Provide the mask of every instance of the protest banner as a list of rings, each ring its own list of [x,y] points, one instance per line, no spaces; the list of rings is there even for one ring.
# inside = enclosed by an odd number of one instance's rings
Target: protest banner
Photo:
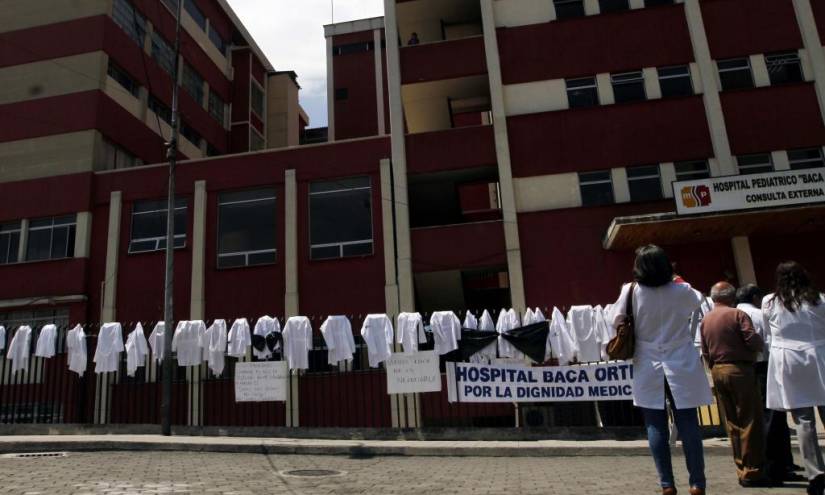
[[[234,378],[235,402],[242,402],[286,401],[287,391],[288,371],[286,361],[270,361],[266,362],[236,362]]]
[[[439,356],[433,351],[424,351],[413,353],[395,353],[385,363],[386,369],[388,394],[428,392],[437,392],[441,390],[441,375],[439,369]]]
[[[549,367],[534,367],[461,363],[447,363],[448,402],[555,402],[628,400],[632,399],[632,380],[633,368],[631,362],[619,361],[590,365]]]

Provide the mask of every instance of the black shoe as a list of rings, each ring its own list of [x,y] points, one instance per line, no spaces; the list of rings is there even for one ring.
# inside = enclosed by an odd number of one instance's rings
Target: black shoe
[[[815,478],[809,481],[807,489],[807,495],[823,495],[823,492],[825,492],[825,475],[820,475]]]
[[[803,482],[808,480],[804,476],[794,472],[790,471],[781,476],[781,479],[786,482]]]
[[[800,472],[804,470],[804,468],[803,467],[793,463],[787,468],[791,471],[796,472]]]
[[[739,480],[740,487],[749,488],[762,488],[779,487],[783,486],[783,482],[780,480],[776,480],[768,478],[761,478],[754,480]]]

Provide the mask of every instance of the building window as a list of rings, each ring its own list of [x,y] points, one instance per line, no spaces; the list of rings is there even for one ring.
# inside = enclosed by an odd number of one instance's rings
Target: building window
[[[256,81],[252,80],[251,82],[250,103],[252,111],[259,117],[263,120],[264,112],[264,93],[262,89]]]
[[[265,141],[262,135],[254,128],[250,126],[250,151],[259,151],[265,149]]]
[[[628,0],[599,0],[600,12],[603,13],[619,12],[620,11],[629,10]]]
[[[214,91],[210,90],[209,92],[208,109],[209,114],[223,127],[224,126],[224,122],[225,102]]]
[[[101,170],[110,170],[128,168],[141,165],[142,161],[121,147],[110,141],[104,138],[103,143],[104,154],[103,155],[103,162],[101,165]]]
[[[174,50],[170,44],[156,31],[152,31],[151,56],[165,72],[171,75],[174,70],[175,59]]]
[[[645,7],[649,7],[665,5],[670,5],[674,4],[674,0],[645,0]]]
[[[771,85],[775,85],[788,83],[803,82],[803,76],[801,64],[799,56],[797,52],[788,52],[766,55],[765,59],[770,79]]]
[[[737,159],[739,174],[754,174],[765,173],[774,171],[774,167],[769,153],[764,153],[760,154],[755,154],[738,156]]]
[[[340,101],[347,100],[348,98],[348,88],[335,88],[334,94],[334,98],[336,101]]]
[[[133,253],[147,252],[165,249],[166,245],[167,219],[167,209],[168,205],[166,200],[151,200],[147,201],[136,201],[133,206],[132,213],[131,234],[128,252]],[[186,246],[187,200],[176,197],[174,213],[174,248],[180,248]]]
[[[54,324],[60,327],[68,327],[69,323],[69,308],[55,308],[57,309],[20,310],[7,313],[0,313],[0,325],[3,325],[7,330],[8,338],[12,338],[9,332],[21,326],[26,325],[34,329],[38,329],[47,324]],[[35,382],[42,383],[42,381],[36,379]],[[8,417],[12,416],[7,411]]]
[[[648,201],[660,199],[663,197],[659,165],[646,165],[642,166],[629,167],[626,169],[628,181],[628,185],[631,201]]]
[[[199,27],[204,31],[206,31],[207,22],[206,17],[195,4],[194,0],[184,0],[184,7],[186,11],[192,18]]]
[[[720,80],[723,90],[729,90],[751,88],[754,86],[749,60],[748,58],[739,58],[720,61],[717,62]]]
[[[825,162],[821,148],[810,148],[806,149],[788,150],[788,157],[791,169],[794,170],[805,169],[825,166]]]
[[[569,108],[579,108],[595,106],[599,105],[599,100],[597,86],[595,77],[588,77],[584,78],[570,79],[566,80],[566,86]]]
[[[635,71],[618,74],[611,74],[611,82],[613,89],[615,102],[618,103],[645,100],[646,96],[642,71]]]
[[[72,257],[74,253],[76,222],[76,214],[67,216],[38,219],[30,221],[26,246],[26,261],[34,261],[65,258]]]
[[[217,263],[219,268],[229,268],[274,263],[276,259],[276,197],[273,188],[240,192],[224,193],[219,194],[218,217],[218,258]]]
[[[108,63],[107,74],[119,84],[134,97],[139,97],[139,84],[126,72],[121,68],[115,64],[110,59]]]
[[[119,25],[133,41],[142,47],[143,45],[146,33],[146,19],[139,13],[135,9],[132,3],[128,0],[114,0],[112,15],[114,22]]]
[[[351,54],[355,53],[359,53],[368,52],[374,50],[374,41],[369,41],[367,42],[362,42],[339,45],[334,46],[332,50],[333,56],[338,56]]]
[[[674,164],[676,180],[681,181],[701,179],[710,178],[710,172],[707,160],[692,160],[694,161],[677,162]]]
[[[583,0],[554,0],[554,3],[557,19],[564,19],[585,16],[585,12]]]
[[[581,172],[578,174],[579,178],[580,191],[583,206],[592,206],[610,204],[614,202],[614,196],[611,173],[610,169],[605,171],[587,172]]]
[[[219,50],[221,54],[226,55],[226,42],[217,30],[216,30],[210,26],[208,37],[215,47]]]
[[[199,147],[202,136],[193,128],[183,121],[181,121],[180,127],[180,131],[181,135],[191,142],[196,146]]]
[[[694,94],[689,66],[676,66],[672,67],[665,67],[657,69],[662,98],[690,96]]]
[[[18,261],[21,232],[21,221],[9,222],[0,224],[0,264],[5,264],[14,263]]]
[[[183,68],[182,86],[199,105],[202,105],[204,100],[204,80],[201,75],[196,72],[188,63],[184,63]]]
[[[310,258],[314,260],[373,254],[373,247],[371,199],[371,185],[369,176],[311,183],[309,195],[310,209]]]
[[[153,95],[150,95],[148,101],[148,108],[152,111],[159,117],[168,124],[171,125],[171,109]]]

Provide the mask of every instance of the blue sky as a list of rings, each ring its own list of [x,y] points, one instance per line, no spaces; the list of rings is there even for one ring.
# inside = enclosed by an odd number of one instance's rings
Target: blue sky
[[[326,126],[326,64],[323,25],[331,23],[332,3],[334,1],[334,22],[340,22],[383,15],[383,0],[227,0],[277,71],[278,70],[294,70],[298,75],[298,80],[301,87],[301,104],[309,116],[311,127]]]

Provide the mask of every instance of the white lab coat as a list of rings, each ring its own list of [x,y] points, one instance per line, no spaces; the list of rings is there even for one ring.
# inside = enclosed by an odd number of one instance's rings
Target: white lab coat
[[[575,346],[565,318],[562,312],[556,307],[554,307],[548,333],[545,356],[545,360],[555,357],[561,366],[569,364],[572,361],[575,354]]]
[[[753,324],[754,331],[762,338],[765,345],[763,352],[760,352],[757,358],[757,361],[762,362],[767,361],[770,348],[770,329],[765,325],[764,316],[761,309],[749,303],[742,303],[737,305],[737,309],[739,309],[746,313],[750,317]]]
[[[165,322],[158,322],[154,327],[148,341],[152,351],[152,354],[157,363],[162,362],[165,349],[165,339],[164,334]]]
[[[458,342],[461,338],[461,323],[457,316],[451,311],[439,311],[432,314],[430,320],[430,327],[433,334],[434,342],[434,349],[438,355],[443,355],[458,349]]]
[[[256,323],[254,329],[253,334],[265,337],[271,333],[275,332],[280,333],[281,329],[280,324],[278,319],[266,315],[259,318]],[[263,350],[258,350],[257,348],[253,348],[253,354],[257,359],[265,360],[269,359],[274,353],[266,345]],[[274,350],[279,348],[279,345],[276,345]]]
[[[710,387],[699,355],[693,346],[690,330],[690,317],[700,304],[700,297],[690,286],[672,282],[660,287],[647,287],[636,284],[633,296],[633,305],[636,345],[634,357],[633,390],[634,405],[652,409],[665,409],[665,379],[669,385],[678,409],[688,409],[710,404],[712,400]],[[631,284],[624,284],[617,302],[613,305],[609,320],[615,329],[625,310]]]
[[[369,365],[370,367],[375,368],[390,357],[392,352],[393,332],[392,324],[389,318],[384,314],[368,314],[363,322],[361,330],[361,334],[367,344]]]
[[[351,324],[347,317],[342,315],[331,315],[323,323],[320,328],[321,333],[327,346],[328,364],[335,366],[341,361],[351,361],[356,350]]]
[[[216,318],[204,333],[201,338],[200,346],[203,351],[203,358],[208,364],[209,369],[217,376],[221,375],[225,366],[225,355],[227,348],[228,334],[225,320]]]
[[[313,348],[312,328],[309,319],[304,316],[293,316],[287,320],[282,331],[283,339],[283,353],[290,370],[308,369],[309,365],[308,360],[308,351]]]
[[[100,329],[98,336],[96,350],[93,360],[95,363],[95,373],[101,373],[114,372],[118,371],[118,363],[120,352],[124,351],[124,344],[121,324],[116,322],[104,324]]]
[[[227,354],[232,357],[241,358],[245,356],[248,349],[251,345],[251,336],[250,327],[247,318],[239,318],[234,321],[230,329],[228,336],[228,341]]]
[[[825,406],[825,296],[820,295],[820,303],[814,307],[806,303],[792,313],[770,293],[763,301],[762,310],[766,327],[770,328],[771,338],[770,356],[768,362],[767,399],[767,407],[776,410],[788,410],[816,406]]]
[[[137,323],[136,327],[127,337],[125,348],[127,360],[127,376],[132,377],[134,376],[138,367],[143,367],[145,363],[145,359],[149,352],[147,341],[144,334],[144,330],[141,323]]]
[[[25,370],[28,366],[31,348],[31,334],[32,330],[29,326],[23,325],[18,328],[11,340],[7,353],[7,358],[12,361],[11,374],[19,370]]]
[[[47,358],[51,358],[55,355],[55,351],[57,336],[57,327],[53,324],[47,324],[42,327],[39,334],[36,346],[35,355],[36,357]]]
[[[469,361],[473,363],[479,363],[490,364],[497,356],[497,341],[493,341],[492,343],[486,346],[477,352],[470,356]],[[496,328],[490,313],[484,309],[478,323],[478,331],[484,331],[495,332]]]
[[[0,352],[1,352],[5,349],[6,343],[6,331],[4,326],[0,325]]]
[[[589,305],[572,306],[568,312],[567,321],[571,336],[575,339],[576,345],[576,354],[579,362],[596,362],[601,360],[601,338],[597,325],[595,309]]]
[[[76,373],[82,377],[87,367],[87,355],[86,336],[81,325],[77,324],[73,329],[68,332],[66,337],[67,359],[68,369]]]
[[[498,317],[496,324],[496,329],[499,333],[498,344],[498,353],[501,358],[510,358],[518,360],[525,360],[526,356],[522,352],[518,350],[508,341],[501,336],[501,335],[521,326],[518,314],[512,309],[502,309]]]
[[[478,330],[478,320],[473,313],[467,310],[462,326],[463,329],[474,330]]]
[[[173,337],[171,350],[177,353],[178,366],[196,366],[202,364],[203,354],[200,345],[206,329],[205,323],[200,320],[194,320],[192,321],[180,321],[177,326]]]
[[[398,315],[396,329],[397,339],[397,343],[402,344],[404,352],[408,353],[417,352],[419,343],[426,343],[427,339],[424,330],[423,321],[420,313],[413,313],[403,312]]]

